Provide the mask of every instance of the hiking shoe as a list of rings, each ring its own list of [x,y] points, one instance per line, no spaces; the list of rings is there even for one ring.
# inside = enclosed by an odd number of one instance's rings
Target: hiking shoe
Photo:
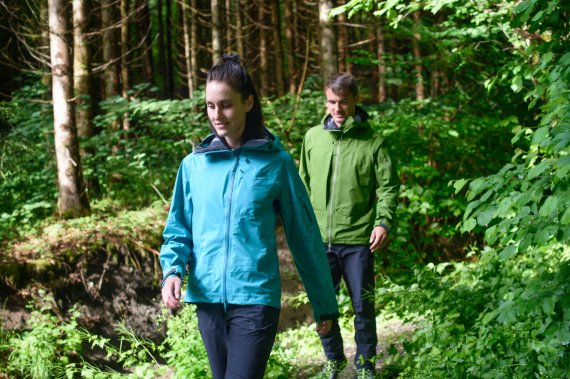
[[[375,375],[375,371],[373,369],[365,368],[361,368],[357,370],[355,379],[374,379]]]
[[[337,379],[339,375],[347,365],[347,361],[345,360],[339,361],[327,360],[321,372],[318,377],[324,379]]]

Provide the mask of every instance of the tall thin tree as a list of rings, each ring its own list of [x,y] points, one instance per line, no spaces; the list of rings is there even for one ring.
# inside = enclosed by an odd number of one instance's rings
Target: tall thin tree
[[[267,96],[269,93],[269,76],[268,53],[267,51],[268,47],[267,26],[263,23],[266,19],[265,0],[259,0],[257,4],[258,14],[257,20],[259,33],[259,64],[260,92],[261,96]]]
[[[211,3],[212,30],[212,58],[213,62],[217,62],[221,57],[223,50],[221,14],[221,5],[220,0],[212,0]]]
[[[128,0],[120,0],[121,28],[120,26],[121,44],[121,93],[123,98],[127,101],[130,99],[128,94],[130,82],[128,57],[129,51],[129,11]],[[129,130],[130,128],[129,114],[126,111],[123,116],[123,120],[122,125],[124,130]]]
[[[102,52],[104,68],[103,75],[103,80],[104,98],[109,98],[119,94],[119,77],[117,61],[116,32],[115,23],[114,0],[101,0],[101,22],[103,31],[102,36]]]
[[[380,23],[376,28],[376,35],[378,67],[378,102],[385,102],[387,99],[386,76],[386,63],[385,58],[386,52],[384,31],[383,27]]]
[[[83,138],[90,138],[93,134],[93,125],[92,120],[93,116],[91,74],[91,55],[88,41],[86,36],[88,19],[87,0],[73,0],[73,47],[74,45],[73,55],[74,96],[76,100],[76,122],[78,137]]]
[[[335,52],[336,40],[332,20],[329,16],[332,8],[332,0],[319,0],[319,22],[321,34],[320,43],[320,53],[321,57],[320,61],[321,65],[321,74],[325,80],[332,74],[338,71],[338,60]]]
[[[60,215],[66,217],[74,217],[87,214],[89,210],[89,205],[83,183],[82,170],[75,121],[74,104],[72,100],[73,94],[73,75],[71,66],[70,45],[68,39],[69,29],[68,20],[70,20],[68,2],[64,0],[48,0],[48,12],[51,66],[52,76],[52,94],[54,121],[54,131],[58,186],[59,193],[57,210]]]
[[[419,30],[421,22],[421,16],[419,11],[415,11],[413,14],[414,20],[414,32],[412,38],[412,47],[414,59],[415,83],[415,87],[416,99],[420,101],[425,100],[425,92],[423,76],[423,69],[421,52],[420,47],[421,34],[420,34]]]
[[[271,4],[271,20],[273,36],[273,45],[275,74],[276,92],[278,96],[282,96],[284,93],[284,83],[283,58],[281,32],[281,21],[279,0],[273,0]]]
[[[191,39],[190,34],[188,16],[191,12],[188,4],[188,0],[182,0],[181,6],[183,29],[184,53],[184,60],[185,64],[188,94],[189,98],[191,98],[193,94],[194,89],[193,76],[192,61],[191,56],[191,47],[190,43]]]
[[[295,25],[294,14],[295,0],[285,0],[284,6],[285,18],[285,33],[287,44],[287,61],[288,71],[289,93],[295,94],[297,89],[297,67],[296,46]]]

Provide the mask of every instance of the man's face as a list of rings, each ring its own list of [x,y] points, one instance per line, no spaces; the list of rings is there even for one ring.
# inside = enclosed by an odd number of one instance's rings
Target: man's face
[[[345,122],[347,118],[355,115],[356,100],[352,94],[345,96],[340,96],[336,94],[329,88],[325,92],[327,100],[327,110],[331,115],[335,124],[339,127]]]

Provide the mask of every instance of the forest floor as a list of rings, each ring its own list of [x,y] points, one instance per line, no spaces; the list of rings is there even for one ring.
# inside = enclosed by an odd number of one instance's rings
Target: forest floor
[[[115,326],[122,321],[140,336],[159,343],[164,337],[164,330],[157,327],[156,319],[162,312],[159,287],[160,269],[157,254],[161,239],[162,223],[167,211],[161,207],[151,207],[108,220],[98,220],[88,219],[48,226],[33,236],[0,247],[0,318],[4,330],[23,330],[32,311],[26,306],[32,302],[36,308],[47,305],[51,306],[53,312],[64,322],[71,307],[79,305],[80,315],[77,321],[91,332],[110,338],[116,337]],[[278,331],[283,332],[312,323],[312,312],[309,304],[291,306],[288,301],[303,292],[303,287],[281,230],[277,229],[277,241],[282,281],[283,302]],[[413,332],[412,326],[403,324],[398,320],[378,320],[379,349],[385,357],[390,347],[402,348],[398,345],[401,335],[408,336]],[[317,373],[324,362],[322,351],[316,351],[308,356],[299,358],[305,367],[297,378],[307,378]],[[355,349],[350,321],[344,321],[343,331],[347,358],[352,362]],[[354,377],[354,367],[351,362],[344,371],[342,378]],[[383,370],[384,360],[378,359],[377,368]],[[313,344],[319,348],[318,340],[313,340]]]

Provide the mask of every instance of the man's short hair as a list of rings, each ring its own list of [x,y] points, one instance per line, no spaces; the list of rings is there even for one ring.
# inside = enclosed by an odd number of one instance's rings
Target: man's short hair
[[[337,73],[330,76],[325,85],[325,90],[330,89],[335,94],[339,96],[346,96],[351,95],[354,97],[356,97],[358,93],[358,87],[355,79],[352,75],[344,73]]]

